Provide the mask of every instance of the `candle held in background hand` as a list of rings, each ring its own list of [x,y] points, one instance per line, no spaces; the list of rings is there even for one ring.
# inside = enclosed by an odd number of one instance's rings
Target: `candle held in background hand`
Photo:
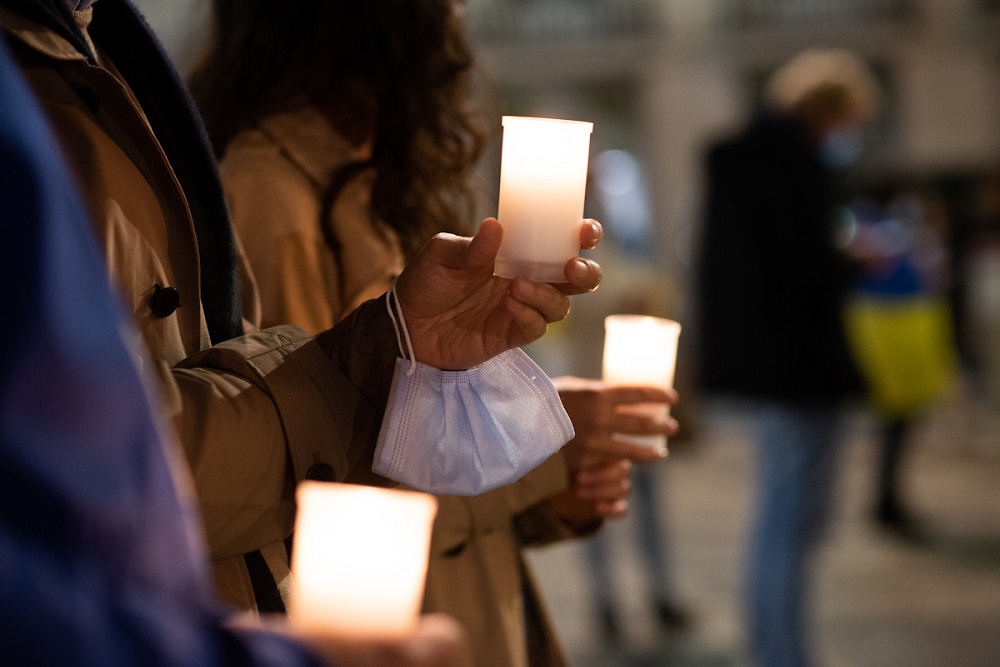
[[[536,281],[558,283],[565,282],[564,268],[567,262],[579,254],[592,123],[554,119],[504,116],[498,217],[504,232],[495,267],[495,274],[502,277],[523,277]]]
[[[673,388],[678,340],[682,326],[674,321],[661,318],[637,315],[610,315],[605,320],[605,341],[603,361],[603,378],[606,383],[612,385],[652,386],[664,388]],[[667,445],[667,436],[644,436],[616,434],[616,438],[632,443],[665,450]],[[666,418],[669,414],[669,406],[665,404],[639,404],[626,409],[656,414]]]

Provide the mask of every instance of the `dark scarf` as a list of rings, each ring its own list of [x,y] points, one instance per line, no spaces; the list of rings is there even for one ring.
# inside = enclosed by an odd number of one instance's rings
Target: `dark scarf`
[[[200,252],[201,298],[211,339],[214,344],[242,335],[240,287],[236,264],[235,241],[214,156],[198,111],[186,87],[149,27],[129,0],[101,0],[94,5],[94,18],[90,28],[91,37],[108,55],[135,94],[181,185],[192,214]],[[0,4],[53,30],[72,44],[92,62],[96,61],[64,0],[0,0]]]

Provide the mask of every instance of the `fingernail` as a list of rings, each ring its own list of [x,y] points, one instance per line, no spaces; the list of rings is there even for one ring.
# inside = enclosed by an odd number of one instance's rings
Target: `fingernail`
[[[593,240],[595,245],[599,244],[603,238],[603,228],[600,224],[595,221],[591,220],[589,222],[592,232]]]
[[[579,278],[585,278],[589,271],[589,263],[583,258],[578,258],[573,259],[570,271],[575,274]]]

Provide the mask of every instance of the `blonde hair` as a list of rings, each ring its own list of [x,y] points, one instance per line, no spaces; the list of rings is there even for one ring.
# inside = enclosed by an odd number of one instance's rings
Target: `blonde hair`
[[[812,121],[849,121],[864,123],[871,121],[877,113],[880,101],[880,90],[875,75],[863,60],[849,51],[841,49],[810,49],[799,54],[777,70],[768,81],[764,93],[764,103],[775,109],[800,115]]]

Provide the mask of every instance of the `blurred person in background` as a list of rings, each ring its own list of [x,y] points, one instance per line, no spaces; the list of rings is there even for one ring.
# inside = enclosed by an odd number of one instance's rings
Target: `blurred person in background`
[[[878,463],[873,485],[872,518],[878,525],[893,534],[913,542],[924,542],[929,536],[906,497],[903,475],[912,447],[915,426],[933,405],[946,395],[955,378],[958,362],[947,295],[951,280],[944,240],[947,220],[943,206],[934,206],[936,199],[912,187],[891,181],[869,188],[870,194],[851,203],[846,219],[845,247],[862,268],[846,311],[849,337],[868,386],[871,406],[878,421]]]
[[[863,385],[848,344],[841,317],[853,269],[834,244],[835,176],[857,157],[863,128],[876,114],[879,92],[874,76],[860,58],[842,50],[808,50],[778,69],[766,83],[764,108],[742,132],[713,146],[707,154],[707,196],[697,278],[700,383],[705,394],[734,396],[748,401],[756,447],[757,489],[747,581],[748,640],[752,663],[769,667],[800,667],[816,663],[811,646],[808,597],[811,557],[829,519],[846,399],[858,393]]]
[[[208,51],[190,81],[221,162],[222,175],[232,214],[260,287],[263,323],[291,321],[312,332],[329,328],[360,301],[384,293],[409,257],[437,230],[461,231],[474,202],[470,179],[484,139],[471,104],[472,53],[465,36],[461,4],[451,0],[290,2],[216,0]],[[424,609],[449,612],[470,632],[477,665],[565,665],[566,657],[520,547],[593,534],[605,518],[621,516],[628,506],[630,459],[660,459],[659,453],[613,442],[611,432],[674,433],[677,424],[617,415],[614,406],[630,402],[674,402],[675,394],[648,388],[606,390],[601,384],[566,378],[556,383],[576,431],[576,439],[518,483],[475,497],[439,496]]]

